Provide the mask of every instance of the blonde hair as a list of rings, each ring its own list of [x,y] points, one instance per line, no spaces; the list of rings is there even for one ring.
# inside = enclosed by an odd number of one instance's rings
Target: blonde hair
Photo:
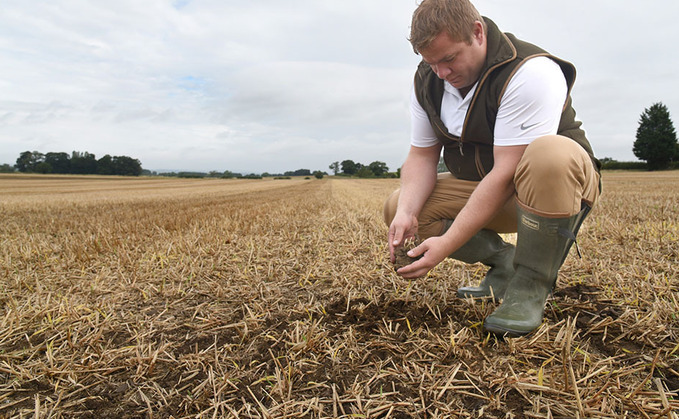
[[[477,10],[469,0],[423,0],[413,14],[410,36],[409,40],[416,54],[430,44],[441,32],[445,31],[453,40],[466,42],[471,45],[475,22],[479,21],[483,24],[485,32],[485,22]]]

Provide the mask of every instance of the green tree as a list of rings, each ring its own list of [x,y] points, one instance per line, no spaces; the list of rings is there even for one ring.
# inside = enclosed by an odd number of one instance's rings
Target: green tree
[[[15,170],[14,166],[12,166],[8,164],[4,164],[0,165],[0,173],[13,173]]]
[[[371,178],[375,177],[375,175],[371,169],[367,166],[361,166],[356,173],[356,177],[357,176],[361,178]]]
[[[111,175],[115,174],[114,169],[113,161],[113,157],[107,154],[101,158],[97,162],[97,174],[104,175]]]
[[[313,172],[314,177],[318,179],[323,179],[324,176],[324,172],[318,171],[318,170]]]
[[[341,164],[342,172],[347,175],[352,175],[356,173],[360,167],[353,161],[351,160],[346,160],[341,162]]]
[[[666,106],[660,102],[654,104],[649,108],[645,109],[641,116],[636,135],[636,141],[634,142],[633,151],[636,157],[647,162],[648,170],[659,170],[667,168],[673,160],[678,157],[678,146],[676,133],[668,110]]]
[[[117,175],[128,176],[138,176],[142,174],[142,169],[141,162],[137,159],[127,156],[115,156],[112,158],[113,174]]]
[[[34,172],[42,174],[45,174],[52,173],[52,168],[50,164],[44,161],[43,161],[35,165]]]
[[[388,173],[388,168],[385,162],[375,161],[368,165],[368,169],[377,177],[381,177]]]
[[[45,162],[51,166],[51,173],[64,174],[70,173],[71,166],[70,165],[70,158],[68,154],[64,152],[49,152],[45,154]]]
[[[285,177],[286,176],[309,176],[313,173],[308,169],[298,169],[294,171],[288,171],[284,172]]]
[[[340,165],[338,161],[336,161],[331,164],[330,163],[329,169],[332,170],[334,175],[336,176],[338,173],[340,169]]]
[[[21,153],[19,157],[16,161],[16,167],[18,171],[23,172],[35,172],[38,164],[44,162],[44,155],[37,151],[26,151]]]
[[[71,173],[76,174],[97,174],[97,161],[95,155],[87,152],[79,152],[73,151],[71,158]]]
[[[17,158],[15,166],[19,172],[25,172],[29,171],[29,168],[31,164],[32,153],[30,151],[26,151],[19,154],[21,155]]]

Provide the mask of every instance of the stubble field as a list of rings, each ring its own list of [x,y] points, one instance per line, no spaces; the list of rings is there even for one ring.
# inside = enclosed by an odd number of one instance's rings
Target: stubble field
[[[482,319],[493,311],[494,304],[455,298],[456,287],[482,279],[484,267],[446,260],[425,279],[410,282],[397,277],[389,263],[381,212],[383,200],[398,186],[398,180],[305,179],[283,180],[201,180],[0,175],[0,417],[71,418],[295,418],[363,417],[368,418],[448,417],[493,418],[677,418],[679,377],[679,172],[645,173],[605,172],[603,197],[582,228],[578,242],[582,259],[572,250],[546,308],[545,322],[535,333],[523,338],[500,340],[483,332]]]

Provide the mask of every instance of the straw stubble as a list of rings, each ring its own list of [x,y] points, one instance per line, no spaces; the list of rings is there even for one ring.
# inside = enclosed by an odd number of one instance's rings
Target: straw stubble
[[[446,260],[423,280],[408,281],[398,277],[389,261],[385,227],[381,218],[382,202],[398,184],[397,180],[305,179],[251,181],[0,176],[0,267],[2,274],[0,330],[0,416],[7,417],[392,417],[676,417],[679,380],[678,292],[679,176],[675,173],[604,173],[603,197],[581,230],[579,244],[583,260],[570,255],[560,274],[556,290],[548,302],[542,327],[524,338],[499,340],[482,332],[482,321],[496,305],[455,299],[456,287],[481,280],[485,267]]]

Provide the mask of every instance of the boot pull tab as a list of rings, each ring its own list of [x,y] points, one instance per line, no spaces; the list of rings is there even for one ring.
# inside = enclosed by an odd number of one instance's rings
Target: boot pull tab
[[[582,259],[581,253],[577,242],[575,233],[565,228],[559,228],[557,231],[559,235],[568,239],[572,241],[575,245],[575,246],[577,253],[579,259]]]

